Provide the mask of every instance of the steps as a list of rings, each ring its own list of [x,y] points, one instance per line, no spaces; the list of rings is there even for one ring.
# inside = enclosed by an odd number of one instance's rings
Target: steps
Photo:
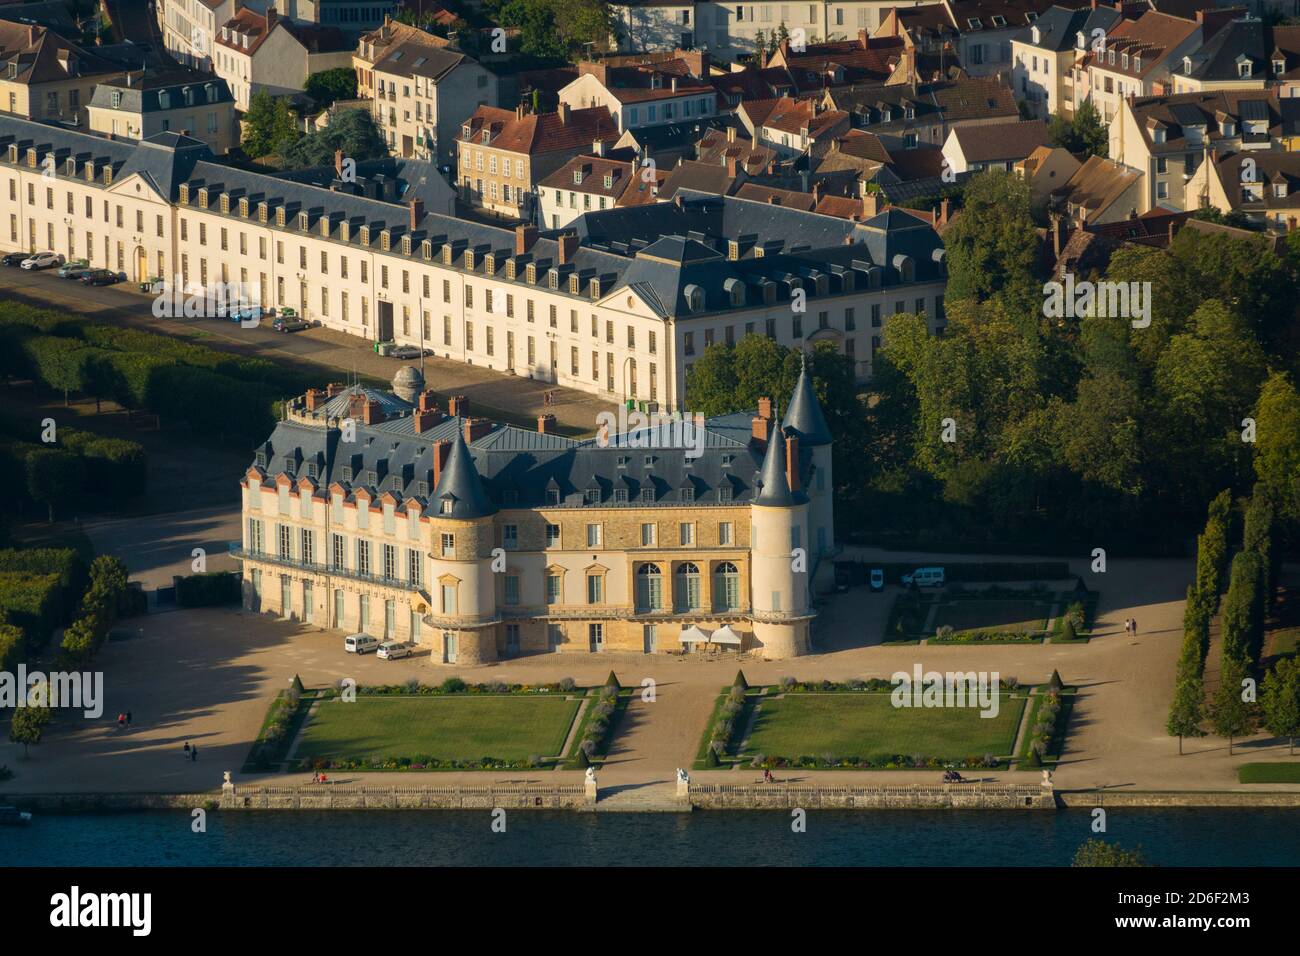
[[[662,783],[658,784],[616,786],[601,791],[594,809],[598,812],[665,813],[689,812],[692,806],[676,797],[676,783]]]

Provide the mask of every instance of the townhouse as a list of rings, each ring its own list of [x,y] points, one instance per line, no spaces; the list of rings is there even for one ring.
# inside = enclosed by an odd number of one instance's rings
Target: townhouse
[[[1293,96],[1296,87],[1290,74],[1300,66],[1300,26],[1268,26],[1260,19],[1242,18],[1230,22],[1218,30],[1201,48],[1186,55],[1173,77],[1173,92],[1180,93],[1227,89],[1261,89],[1279,87],[1285,96]]]
[[[1076,9],[1054,5],[1012,38],[1012,85],[1018,98],[1028,103],[1034,117],[1045,119],[1052,115],[1072,116],[1076,100],[1074,92],[1075,68],[1095,41],[1099,41],[1116,26],[1123,17],[1122,11],[1103,5]]]
[[[1089,49],[1075,72],[1087,74],[1086,83],[1074,83],[1075,109],[1087,98],[1096,108],[1104,124],[1109,126],[1120,110],[1120,105],[1130,94],[1140,97],[1166,92],[1172,87],[1172,74],[1183,62],[1184,56],[1196,50],[1202,42],[1202,12],[1198,12],[1198,21],[1191,21],[1150,10],[1135,20],[1120,20],[1101,41]]]
[[[456,143],[465,120],[480,107],[500,104],[499,78],[473,58],[428,34],[391,22],[376,32],[362,37],[352,61],[358,76],[359,88],[370,91],[376,123],[386,139],[391,153],[404,157],[428,159],[446,167],[455,164]]]
[[[464,123],[457,144],[457,167],[461,198],[466,202],[509,218],[532,220],[537,216],[537,184],[575,156],[613,143],[619,136],[607,111],[602,106],[573,110],[563,101],[555,113],[527,114],[521,105],[513,111],[481,106]]]
[[[0,20],[0,110],[16,116],[78,125],[86,122],[86,108],[98,83],[121,75],[124,71],[119,64],[84,49],[43,26]]]
[[[841,110],[823,109],[820,100],[797,100],[782,98],[777,100],[749,101],[742,103],[738,116],[750,134],[753,141],[770,149],[783,161],[804,155],[819,159],[830,151],[833,140],[850,129],[849,115]]]
[[[248,8],[239,9],[235,15],[222,23],[214,44],[211,58],[213,71],[230,85],[238,109],[246,112],[253,96],[262,90],[278,97],[301,93],[310,74],[341,67],[351,67],[353,45],[338,28],[299,23],[280,17],[273,6],[264,15]]]
[[[1048,139],[1047,125],[1038,119],[977,126],[962,126],[953,129],[944,144],[942,151],[947,167],[956,174],[991,169],[1011,171],[1015,163],[1025,159],[1037,148],[1046,144]]]
[[[1300,212],[1300,152],[1270,151],[1240,151],[1224,155],[1212,151],[1209,162],[1202,163],[1187,185],[1189,204],[1194,199],[1198,207],[1213,207],[1226,215],[1239,213],[1256,226],[1265,227],[1281,234],[1295,230]]]
[[[637,170],[634,162],[595,155],[583,155],[574,157],[539,182],[537,190],[538,225],[543,229],[559,229],[567,226],[586,212],[613,208],[635,178]]]
[[[215,155],[223,155],[239,144],[240,132],[233,97],[225,80],[192,70],[180,68],[166,71],[133,71],[98,84],[87,107],[88,127],[91,131],[134,139],[146,139],[158,133],[174,131],[204,142]]]
[[[695,122],[718,114],[715,90],[708,78],[710,74],[710,54],[706,51],[677,51],[670,55],[639,57],[613,57],[598,61],[584,61],[578,65],[578,77],[559,91],[559,102],[575,110],[600,106],[608,112],[620,132],[681,122]]]

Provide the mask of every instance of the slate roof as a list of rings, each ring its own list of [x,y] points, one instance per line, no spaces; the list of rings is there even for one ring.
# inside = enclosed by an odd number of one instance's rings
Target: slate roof
[[[1252,78],[1262,80],[1269,76],[1264,21],[1256,19],[1238,19],[1230,22],[1216,33],[1199,49],[1188,56],[1193,68],[1188,74],[1181,63],[1173,66],[1177,73],[1203,81],[1239,80],[1239,62],[1250,62]]]
[[[791,496],[785,474],[785,441],[770,442],[767,454],[751,436],[752,412],[737,412],[706,419],[699,457],[686,457],[696,444],[691,420],[668,433],[670,448],[650,437],[644,427],[601,439],[572,439],[498,424],[469,444],[464,441],[466,418],[451,415],[416,435],[409,404],[382,390],[352,386],[309,414],[301,397],[290,402],[294,415],[279,422],[266,440],[255,447],[252,467],[266,484],[281,476],[308,481],[319,491],[338,484],[346,500],[390,494],[403,505],[415,500],[424,515],[441,514],[440,502],[449,495],[452,519],[472,519],[515,507],[686,507],[752,503],[762,487],[765,504],[797,504],[807,499],[802,492]],[[381,403],[388,417],[370,426],[356,420],[354,443],[344,443],[339,429],[324,427],[328,420],[347,415],[355,394]],[[812,478],[812,449],[801,444],[798,464],[802,487]],[[436,441],[452,444],[435,486],[432,479]],[[763,482],[761,472],[769,458],[774,470]]]
[[[1187,133],[1188,127],[1203,127],[1203,141],[1210,144],[1238,138],[1244,108],[1249,111],[1247,104],[1253,101],[1265,104],[1269,116],[1270,130],[1295,117],[1291,99],[1276,101],[1268,90],[1214,90],[1171,95],[1134,98],[1130,108],[1148,149],[1156,153],[1184,153],[1189,146]],[[1231,137],[1224,136],[1220,131],[1220,121],[1224,118],[1233,119],[1236,129]],[[1161,143],[1154,142],[1153,131],[1158,128],[1164,129],[1165,141]]]
[[[783,428],[794,432],[799,437],[801,445],[812,447],[828,445],[832,442],[831,433],[813,390],[812,377],[809,371],[805,355],[792,399],[782,423]]]
[[[185,68],[164,71],[146,71],[144,75],[132,74],[129,83],[126,76],[98,83],[94,90],[89,105],[107,109],[116,109],[135,114],[141,114],[183,108],[188,105],[199,106],[235,102],[225,79]],[[113,106],[112,93],[119,93],[119,105]]]
[[[1050,52],[1061,53],[1075,48],[1078,33],[1082,31],[1089,44],[1094,35],[1093,30],[1098,28],[1108,33],[1122,17],[1121,13],[1113,8],[1102,6],[1073,9],[1055,5],[1040,14],[1037,19],[1014,36],[1012,40]],[[1033,27],[1038,27],[1039,39],[1036,44],[1033,40]]]
[[[63,81],[71,78],[67,66],[70,54],[75,71],[71,76],[87,76],[119,72],[119,65],[90,52],[44,26],[0,20],[0,69],[4,69],[7,81],[26,85]],[[17,66],[17,75],[11,79],[7,76],[11,68]]]
[[[670,171],[659,191],[659,200],[670,201],[679,189],[685,189],[721,195],[731,194],[735,190],[736,178],[730,175],[727,166],[719,163],[710,163],[686,160],[681,162]]]
[[[1107,35],[1105,54],[1094,51],[1087,54],[1083,62],[1084,67],[1093,66],[1100,70],[1136,77],[1146,77],[1163,64],[1173,51],[1201,29],[1200,24],[1149,9],[1138,20],[1121,20]],[[1128,68],[1123,65],[1125,53],[1130,57]],[[1134,66],[1134,57],[1140,58],[1141,68]]]

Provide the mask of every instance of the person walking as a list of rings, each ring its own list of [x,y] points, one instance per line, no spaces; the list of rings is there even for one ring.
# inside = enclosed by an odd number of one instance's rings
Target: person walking
[[[1130,619],[1131,631],[1134,640],[1137,636],[1137,623],[1135,618]]]
[[[1124,629],[1127,636],[1131,636],[1131,620],[1126,618],[1124,625]]]
[[[119,729],[123,729],[126,724],[126,718],[124,713],[119,713],[117,720],[117,725]]]
[[[189,759],[190,755],[191,747],[190,743],[186,741],[183,748],[183,754],[185,759]]]

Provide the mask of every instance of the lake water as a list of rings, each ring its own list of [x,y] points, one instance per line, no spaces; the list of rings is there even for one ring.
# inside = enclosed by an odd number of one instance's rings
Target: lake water
[[[487,811],[417,811],[209,812],[206,833],[194,834],[186,811],[39,815],[29,828],[0,828],[0,866],[364,866],[775,865],[818,866],[1067,866],[1077,847],[1092,835],[1089,810],[1063,811],[815,811],[808,813],[806,833],[793,833],[788,811],[700,812],[689,814],[644,814],[511,811],[505,833],[493,833]],[[1141,846],[1151,862],[1163,866],[1300,866],[1300,810],[1109,809],[1106,838],[1128,847]]]

